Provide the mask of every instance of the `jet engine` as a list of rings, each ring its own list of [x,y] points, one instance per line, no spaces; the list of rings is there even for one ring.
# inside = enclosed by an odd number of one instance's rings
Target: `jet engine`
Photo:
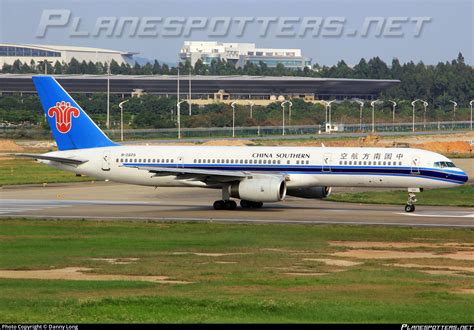
[[[234,183],[230,187],[230,196],[236,198],[243,200],[255,202],[277,202],[283,200],[286,195],[286,183],[284,178],[269,177],[267,178],[262,178],[248,179]]]
[[[287,195],[291,196],[310,199],[320,199],[328,197],[331,193],[331,187],[319,186],[318,187],[298,188],[288,188]]]

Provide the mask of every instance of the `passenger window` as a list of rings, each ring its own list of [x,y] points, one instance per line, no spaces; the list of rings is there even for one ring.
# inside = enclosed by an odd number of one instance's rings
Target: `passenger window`
[[[352,161],[349,161],[349,165],[352,165]]]
[[[299,165],[299,160],[297,160],[296,163],[296,165]]]
[[[123,163],[123,159],[120,159],[120,162]]]
[[[287,160],[287,164],[290,164],[290,160]]]
[[[278,160],[277,163],[280,164],[281,164],[281,160]]]
[[[401,160],[399,163],[400,167],[402,164]]]

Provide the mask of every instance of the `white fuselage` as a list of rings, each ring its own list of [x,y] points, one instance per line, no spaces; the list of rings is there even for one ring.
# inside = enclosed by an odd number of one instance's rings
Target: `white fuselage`
[[[283,174],[287,177],[287,186],[291,188],[320,186],[339,187],[358,187],[437,188],[461,185],[468,179],[465,173],[456,167],[445,168],[435,167],[435,162],[451,162],[445,157],[436,153],[417,149],[403,148],[343,148],[321,147],[226,147],[204,146],[115,146],[110,147],[51,152],[47,155],[83,159],[87,159],[86,163],[76,166],[62,164],[51,161],[41,161],[57,168],[101,179],[124,183],[151,186],[192,186],[218,188],[196,180],[177,179],[175,175],[158,176],[146,170],[140,170],[136,167],[175,167],[209,169],[232,171],[246,171],[254,173]]]

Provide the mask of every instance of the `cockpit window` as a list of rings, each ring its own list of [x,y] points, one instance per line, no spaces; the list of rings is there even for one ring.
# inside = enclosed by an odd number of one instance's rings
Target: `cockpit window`
[[[457,166],[452,162],[446,162],[442,161],[444,162],[436,162],[434,163],[434,167],[443,168],[454,168]]]

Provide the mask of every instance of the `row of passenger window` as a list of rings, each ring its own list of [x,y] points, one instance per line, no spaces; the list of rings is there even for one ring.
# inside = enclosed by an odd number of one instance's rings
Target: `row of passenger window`
[[[277,164],[281,164],[281,160],[277,160],[255,159],[239,159],[241,160],[235,159],[194,159],[193,163],[202,164],[272,164],[276,165]],[[295,164],[300,165],[309,164],[309,160],[304,161],[302,160],[297,160]],[[291,160],[287,160],[287,164],[291,164]]]
[[[118,163],[142,163],[174,163],[174,159],[131,159],[124,158],[126,159],[121,158],[117,158],[116,161]]]
[[[398,162],[394,161],[370,161],[339,161],[339,165],[390,165],[388,166],[392,165],[396,166]],[[399,160],[398,165],[401,166],[402,164],[401,160],[400,162]]]

